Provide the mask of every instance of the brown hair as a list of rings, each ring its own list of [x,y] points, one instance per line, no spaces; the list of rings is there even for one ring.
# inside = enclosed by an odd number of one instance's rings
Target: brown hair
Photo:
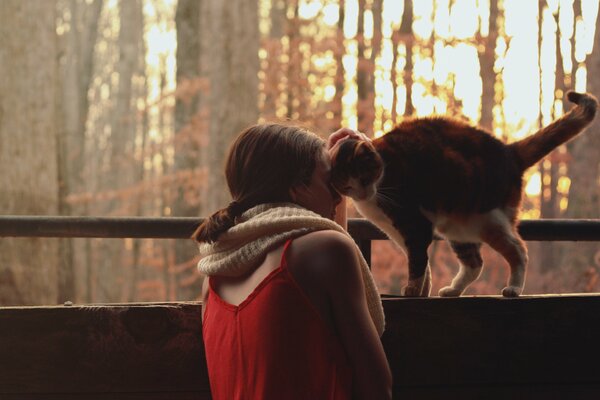
[[[299,184],[309,183],[317,162],[325,145],[325,141],[314,133],[300,127],[280,124],[262,124],[249,127],[239,135],[230,148],[226,163],[225,172],[227,184],[233,200],[228,206],[214,213],[197,228],[191,237],[198,242],[215,242],[220,235],[236,224],[234,219],[247,210],[259,204],[290,201],[289,189]]]

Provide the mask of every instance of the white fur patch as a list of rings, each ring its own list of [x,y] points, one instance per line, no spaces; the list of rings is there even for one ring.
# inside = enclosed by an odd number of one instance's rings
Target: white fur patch
[[[509,219],[503,210],[498,208],[485,213],[466,216],[431,212],[421,209],[421,211],[432,223],[436,232],[440,235],[452,241],[461,242],[477,243],[482,241],[481,236],[484,228],[491,225],[496,226],[500,225],[509,230],[511,226]]]
[[[381,230],[406,254],[407,254],[405,242],[404,238],[393,225],[392,221],[377,205],[375,197],[365,201],[359,201],[353,200],[356,208],[360,214],[372,222]]]

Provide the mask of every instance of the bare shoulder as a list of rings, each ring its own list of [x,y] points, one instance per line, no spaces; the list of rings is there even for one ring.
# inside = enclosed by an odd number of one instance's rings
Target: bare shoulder
[[[356,247],[352,239],[343,233],[331,230],[323,230],[309,233],[294,240],[292,244],[295,257],[299,260],[308,261],[316,261],[322,256],[327,256],[327,258],[341,256],[350,256],[355,255]]]
[[[305,271],[309,273],[316,279],[324,280],[339,279],[341,275],[347,276],[348,274],[353,275],[351,271],[358,271],[357,249],[353,240],[345,234],[335,231],[327,230],[309,233],[294,240],[290,247],[290,253],[288,259],[290,266],[298,265]]]

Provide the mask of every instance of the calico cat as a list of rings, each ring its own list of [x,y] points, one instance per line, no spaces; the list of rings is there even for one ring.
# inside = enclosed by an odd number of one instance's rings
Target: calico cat
[[[382,230],[408,256],[409,282],[402,292],[406,296],[429,296],[431,287],[431,274],[427,251],[435,232],[446,238],[460,261],[460,269],[450,285],[440,290],[439,296],[460,296],[480,274],[483,265],[480,248],[483,241],[500,253],[510,265],[510,277],[507,285],[502,291],[502,296],[515,297],[523,292],[527,260],[527,250],[516,229],[518,215],[523,189],[523,174],[552,150],[581,132],[594,118],[598,102],[592,95],[569,92],[568,99],[577,105],[562,117],[525,139],[507,145],[482,129],[445,117],[418,118],[405,121],[385,135],[370,142],[353,139],[343,140],[332,155],[332,185],[341,193],[351,197],[358,211]]]

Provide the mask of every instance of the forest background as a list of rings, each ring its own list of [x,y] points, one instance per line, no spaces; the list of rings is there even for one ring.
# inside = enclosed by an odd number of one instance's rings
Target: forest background
[[[405,117],[439,114],[462,118],[486,128],[506,143],[522,138],[559,116],[570,106],[564,101],[566,90],[589,91],[600,96],[600,45],[597,0],[37,0],[1,0],[0,5],[0,215],[143,216],[205,216],[229,203],[222,172],[224,155],[231,140],[241,129],[256,122],[291,120],[324,136],[344,125],[378,137]],[[78,303],[197,300],[203,276],[196,271],[197,249],[191,240],[1,238],[0,243],[0,305],[59,304],[68,300]],[[600,209],[600,122],[598,118],[585,134],[550,155],[527,173],[522,218],[598,218]],[[598,243],[529,242],[530,262],[525,294],[599,291],[600,252]],[[387,241],[373,242],[373,270],[381,292],[397,294],[406,280],[406,259]],[[484,247],[484,274],[466,294],[498,294],[508,276],[507,264],[494,252]],[[445,243],[438,241],[430,248],[434,277],[434,293],[449,282],[459,265]]]

